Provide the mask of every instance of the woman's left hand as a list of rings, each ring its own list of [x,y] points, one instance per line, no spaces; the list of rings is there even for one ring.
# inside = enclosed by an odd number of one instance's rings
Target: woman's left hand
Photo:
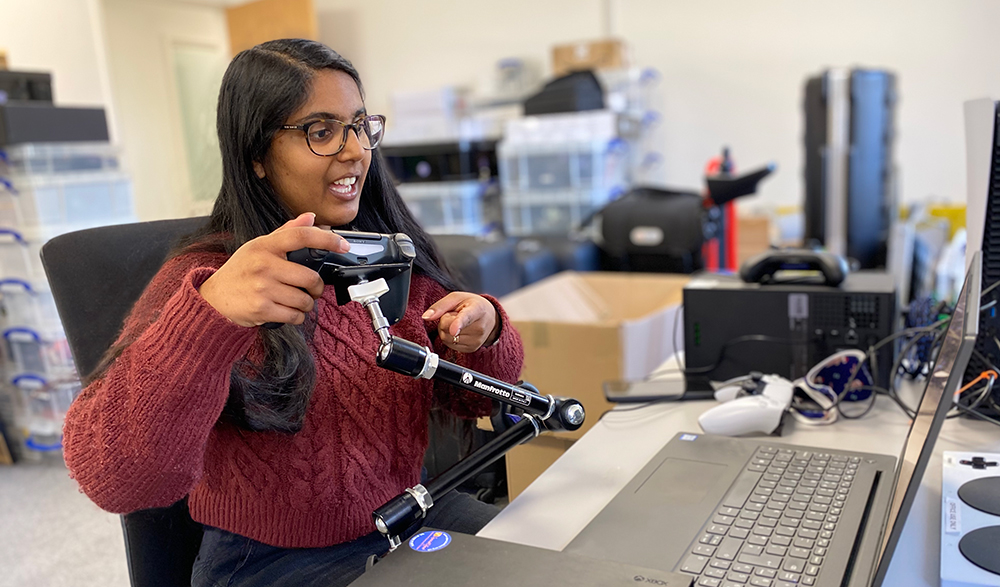
[[[422,316],[425,321],[439,320],[438,333],[442,341],[446,346],[459,352],[470,353],[475,351],[485,344],[493,343],[499,334],[500,324],[499,314],[493,304],[481,296],[466,292],[451,292],[431,306]]]

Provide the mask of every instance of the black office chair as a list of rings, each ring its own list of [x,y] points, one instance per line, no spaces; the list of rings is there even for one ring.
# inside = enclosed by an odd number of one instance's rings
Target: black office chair
[[[180,237],[193,232],[206,223],[207,217],[198,217],[102,227],[75,232],[55,237],[41,248],[42,261],[79,374],[91,373],[104,353],[116,340],[125,318],[146,286],[161,266],[167,254]],[[191,519],[185,499],[165,508],[143,510],[121,516],[131,587],[186,587],[190,585],[192,567],[201,543],[202,527]]]

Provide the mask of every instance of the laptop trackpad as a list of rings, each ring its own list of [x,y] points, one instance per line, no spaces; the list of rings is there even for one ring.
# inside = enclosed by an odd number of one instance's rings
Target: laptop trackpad
[[[636,491],[636,495],[655,492],[659,497],[666,500],[675,505],[700,503],[707,493],[718,481],[722,473],[728,468],[724,465],[702,462],[673,458],[668,458],[646,479]]]
[[[589,523],[565,549],[569,552],[668,571],[685,555],[692,540],[696,538],[704,523],[712,518],[716,508],[747,460],[745,455],[723,453],[723,458],[717,459],[698,451],[687,442],[682,442],[680,449],[688,449],[690,457],[670,456],[657,462],[655,458]],[[678,446],[669,446],[664,451],[679,452]]]

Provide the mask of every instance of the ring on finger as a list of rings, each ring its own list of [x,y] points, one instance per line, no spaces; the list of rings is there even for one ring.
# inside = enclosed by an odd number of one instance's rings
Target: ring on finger
[[[453,338],[453,343],[458,343],[459,335],[454,335]]]

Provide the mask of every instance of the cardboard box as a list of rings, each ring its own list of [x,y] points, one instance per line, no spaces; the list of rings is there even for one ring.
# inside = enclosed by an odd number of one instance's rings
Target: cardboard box
[[[542,393],[579,399],[587,412],[586,421],[579,431],[555,433],[558,437],[575,439],[581,437],[612,405],[603,398],[603,382],[613,380],[642,380],[674,353],[673,330],[684,286],[689,280],[688,276],[632,273],[591,273],[563,272],[504,296],[501,302],[524,342],[525,360],[522,378],[537,387]],[[683,331],[677,324],[677,345],[682,345]]]
[[[576,441],[567,439],[547,435],[536,438],[511,450],[506,456],[508,493],[509,499],[513,500],[518,495],[561,456]]]
[[[771,248],[771,241],[770,229],[771,223],[769,217],[753,215],[755,216],[740,216],[737,222],[738,226],[737,265],[741,266],[748,259]]]
[[[623,41],[615,39],[606,39],[602,40],[558,45],[553,48],[553,75],[559,77],[575,71],[597,69],[617,69],[627,67],[628,63],[626,46]]]

